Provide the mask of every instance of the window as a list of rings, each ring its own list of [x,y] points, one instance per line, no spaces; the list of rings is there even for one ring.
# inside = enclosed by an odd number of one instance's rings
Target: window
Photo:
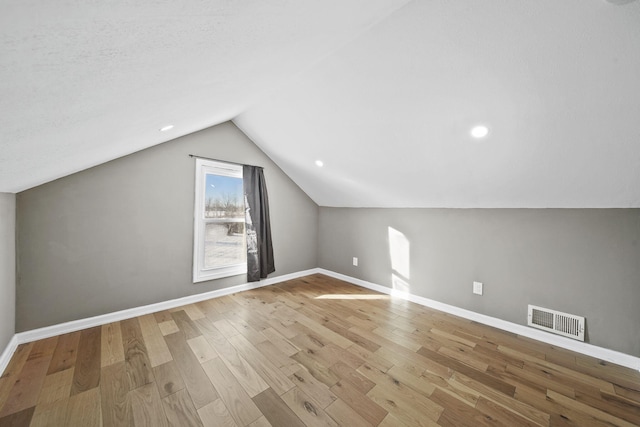
[[[245,204],[243,186],[243,173],[242,166],[196,158],[196,166],[194,230],[194,268],[193,281],[197,282],[246,273]]]

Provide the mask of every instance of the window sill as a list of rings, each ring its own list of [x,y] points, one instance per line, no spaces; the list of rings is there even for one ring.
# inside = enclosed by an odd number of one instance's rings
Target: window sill
[[[195,271],[194,273],[193,282],[196,283],[239,275],[246,274],[247,272],[247,268],[246,263],[240,265],[225,267],[218,268],[210,270],[200,271]]]

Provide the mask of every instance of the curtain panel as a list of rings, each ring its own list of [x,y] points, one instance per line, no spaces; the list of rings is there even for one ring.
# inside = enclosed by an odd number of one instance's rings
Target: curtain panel
[[[275,271],[274,259],[272,245],[268,199],[266,184],[263,169],[257,166],[243,165],[243,178],[245,198],[246,214],[245,218],[247,243],[247,276],[249,282],[254,282],[266,277]]]

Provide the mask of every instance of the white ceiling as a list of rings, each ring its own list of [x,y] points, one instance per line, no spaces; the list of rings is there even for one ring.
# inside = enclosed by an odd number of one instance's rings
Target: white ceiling
[[[3,0],[0,5],[0,192],[16,192],[171,139],[232,119],[264,94],[284,84],[289,78],[302,72],[388,15],[409,0],[294,0],[207,0],[162,1],[158,0]],[[169,123],[175,126],[171,132],[161,133],[157,130]]]
[[[457,0],[209,1],[162,2],[153,0],[103,2],[6,0],[0,4],[0,125],[0,191],[16,192],[232,118],[257,144],[321,206],[432,207],[640,207],[640,2],[617,6],[602,0],[573,0],[499,1]],[[476,123],[486,123],[492,131],[483,141],[475,141],[468,131]],[[176,125],[172,131],[161,134],[158,129],[168,123]],[[314,166],[316,158],[324,161],[324,168]]]

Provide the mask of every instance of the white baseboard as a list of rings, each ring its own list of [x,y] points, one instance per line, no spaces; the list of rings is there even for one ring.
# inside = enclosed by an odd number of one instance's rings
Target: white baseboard
[[[640,371],[640,358],[612,350],[550,334],[532,328],[474,312],[408,293],[399,292],[390,288],[338,273],[320,268],[315,268],[308,270],[302,271],[254,282],[157,303],[55,325],[15,334],[0,357],[0,374],[4,371],[19,344],[30,342],[101,325],[173,308],[243,291],[271,285],[282,282],[318,273],[339,279],[349,283],[406,300],[435,309],[546,343]]]
[[[551,334],[528,327],[471,311],[412,294],[398,291],[390,288],[324,269],[317,269],[317,272],[332,277],[369,289],[403,299],[428,307],[487,325],[546,343],[552,345],[563,348],[633,369],[640,371],[640,358],[630,355],[590,344]]]
[[[264,279],[258,282],[252,282],[216,290],[143,306],[72,321],[18,333],[14,337],[18,344],[30,342],[93,327],[173,308],[243,291],[254,289],[306,276],[317,273],[317,268]]]
[[[15,333],[8,343],[6,347],[0,356],[0,376],[3,375],[6,368],[18,345],[18,339]]]

